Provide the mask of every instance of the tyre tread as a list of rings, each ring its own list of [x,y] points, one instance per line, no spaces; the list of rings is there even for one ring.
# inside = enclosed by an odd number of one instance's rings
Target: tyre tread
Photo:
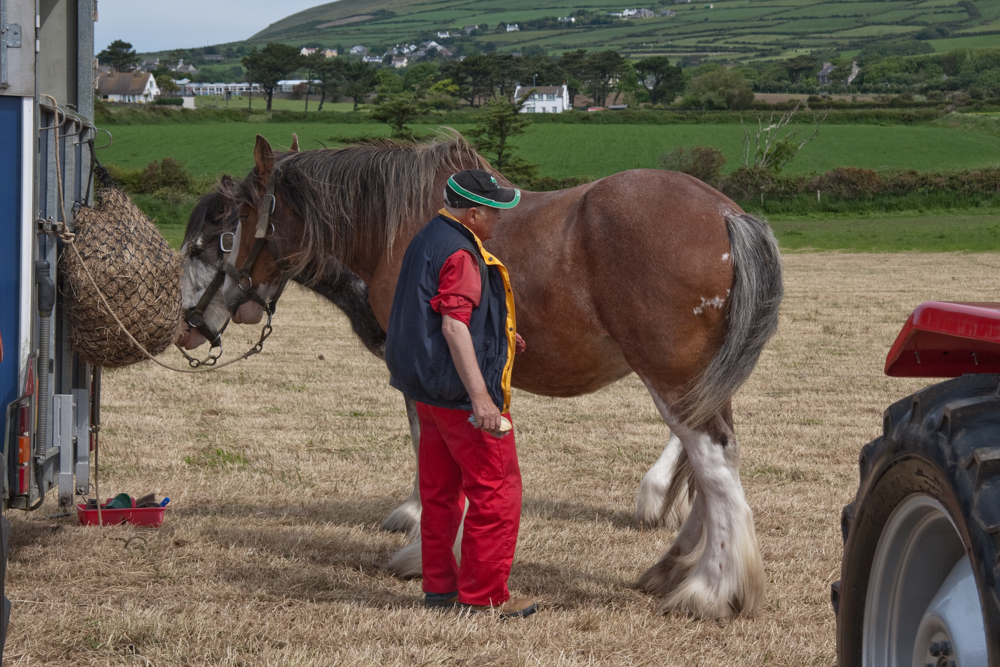
[[[847,551],[858,548],[858,541],[871,540],[872,528],[868,527],[852,540],[853,531],[866,522],[866,504],[879,502],[869,493],[878,486],[880,478],[897,462],[914,456],[934,467],[947,483],[960,511],[969,534],[969,554],[980,585],[990,590],[981,591],[988,631],[1000,636],[1000,469],[1000,374],[964,375],[927,387],[889,406],[883,414],[883,435],[864,445],[859,455],[859,486],[852,503],[844,506],[841,516],[841,528],[845,551],[842,566],[842,582],[850,586],[849,565],[852,555]],[[844,603],[841,581],[830,589],[838,621],[838,654],[845,609],[861,602]],[[991,667],[1000,667],[1000,640],[991,652]],[[850,656],[840,656],[840,664],[852,664]],[[850,618],[845,628],[861,621]]]

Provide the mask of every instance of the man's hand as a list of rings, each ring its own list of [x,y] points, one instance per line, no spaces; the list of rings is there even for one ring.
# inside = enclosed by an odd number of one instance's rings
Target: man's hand
[[[524,340],[520,335],[520,334],[515,333],[515,354],[519,354],[524,352],[526,348],[526,344]]]
[[[500,437],[501,415],[499,410],[489,397],[487,396],[485,401],[473,399],[473,413],[478,427],[496,436]]]

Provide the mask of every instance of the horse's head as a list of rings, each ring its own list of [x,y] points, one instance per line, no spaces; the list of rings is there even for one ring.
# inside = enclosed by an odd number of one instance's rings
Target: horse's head
[[[231,248],[238,220],[238,214],[235,197],[236,181],[224,175],[216,190],[200,199],[190,215],[181,251],[182,259],[182,303],[184,310],[184,325],[175,343],[190,351],[208,340],[214,346],[219,344],[219,338],[230,318],[222,296],[220,272],[226,255]]]
[[[276,301],[288,277],[289,264],[284,258],[292,248],[291,240],[298,238],[301,222],[294,208],[289,206],[276,185],[275,163],[298,150],[297,141],[293,141],[292,150],[287,154],[275,156],[267,140],[258,134],[254,151],[255,167],[240,185],[237,197],[239,221],[234,239],[233,250],[227,260],[223,295],[234,322],[252,324],[259,322],[265,311],[272,312]]]

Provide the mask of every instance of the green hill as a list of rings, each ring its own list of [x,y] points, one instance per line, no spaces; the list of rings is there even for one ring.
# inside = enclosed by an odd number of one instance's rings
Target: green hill
[[[554,53],[580,48],[591,50],[611,48],[632,56],[660,54],[672,56],[705,55],[734,60],[786,56],[813,50],[853,52],[875,42],[917,38],[937,52],[963,47],[980,48],[1000,43],[1000,2],[994,0],[845,1],[841,0],[728,0],[689,2],[652,0],[653,4],[612,5],[583,0],[342,0],[295,13],[251,37],[250,42],[280,41],[297,45],[314,43],[349,48],[357,43],[376,51],[392,44],[433,39],[454,50],[471,41],[480,49],[507,51],[539,50]],[[619,12],[626,8],[646,7],[658,16],[631,20],[610,19],[608,12]],[[569,27],[555,20],[581,10],[590,11]],[[485,24],[488,29],[466,37],[462,27]],[[509,33],[498,25],[519,24],[520,30]],[[452,38],[437,38],[438,31],[450,31]],[[665,9],[675,12],[675,16],[659,16]]]

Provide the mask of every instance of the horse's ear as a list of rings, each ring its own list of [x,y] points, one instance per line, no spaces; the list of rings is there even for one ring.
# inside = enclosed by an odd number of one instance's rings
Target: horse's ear
[[[297,135],[296,133],[293,133],[292,138],[292,142],[290,148],[290,152],[297,152],[300,150]]]
[[[235,187],[236,183],[235,181],[230,175],[226,174],[221,177],[220,182],[220,186],[227,188]]]
[[[270,145],[266,139],[260,135],[257,135],[254,153],[254,157],[257,170],[257,174],[258,180],[262,183],[266,183],[270,176],[273,165],[273,153]]]

